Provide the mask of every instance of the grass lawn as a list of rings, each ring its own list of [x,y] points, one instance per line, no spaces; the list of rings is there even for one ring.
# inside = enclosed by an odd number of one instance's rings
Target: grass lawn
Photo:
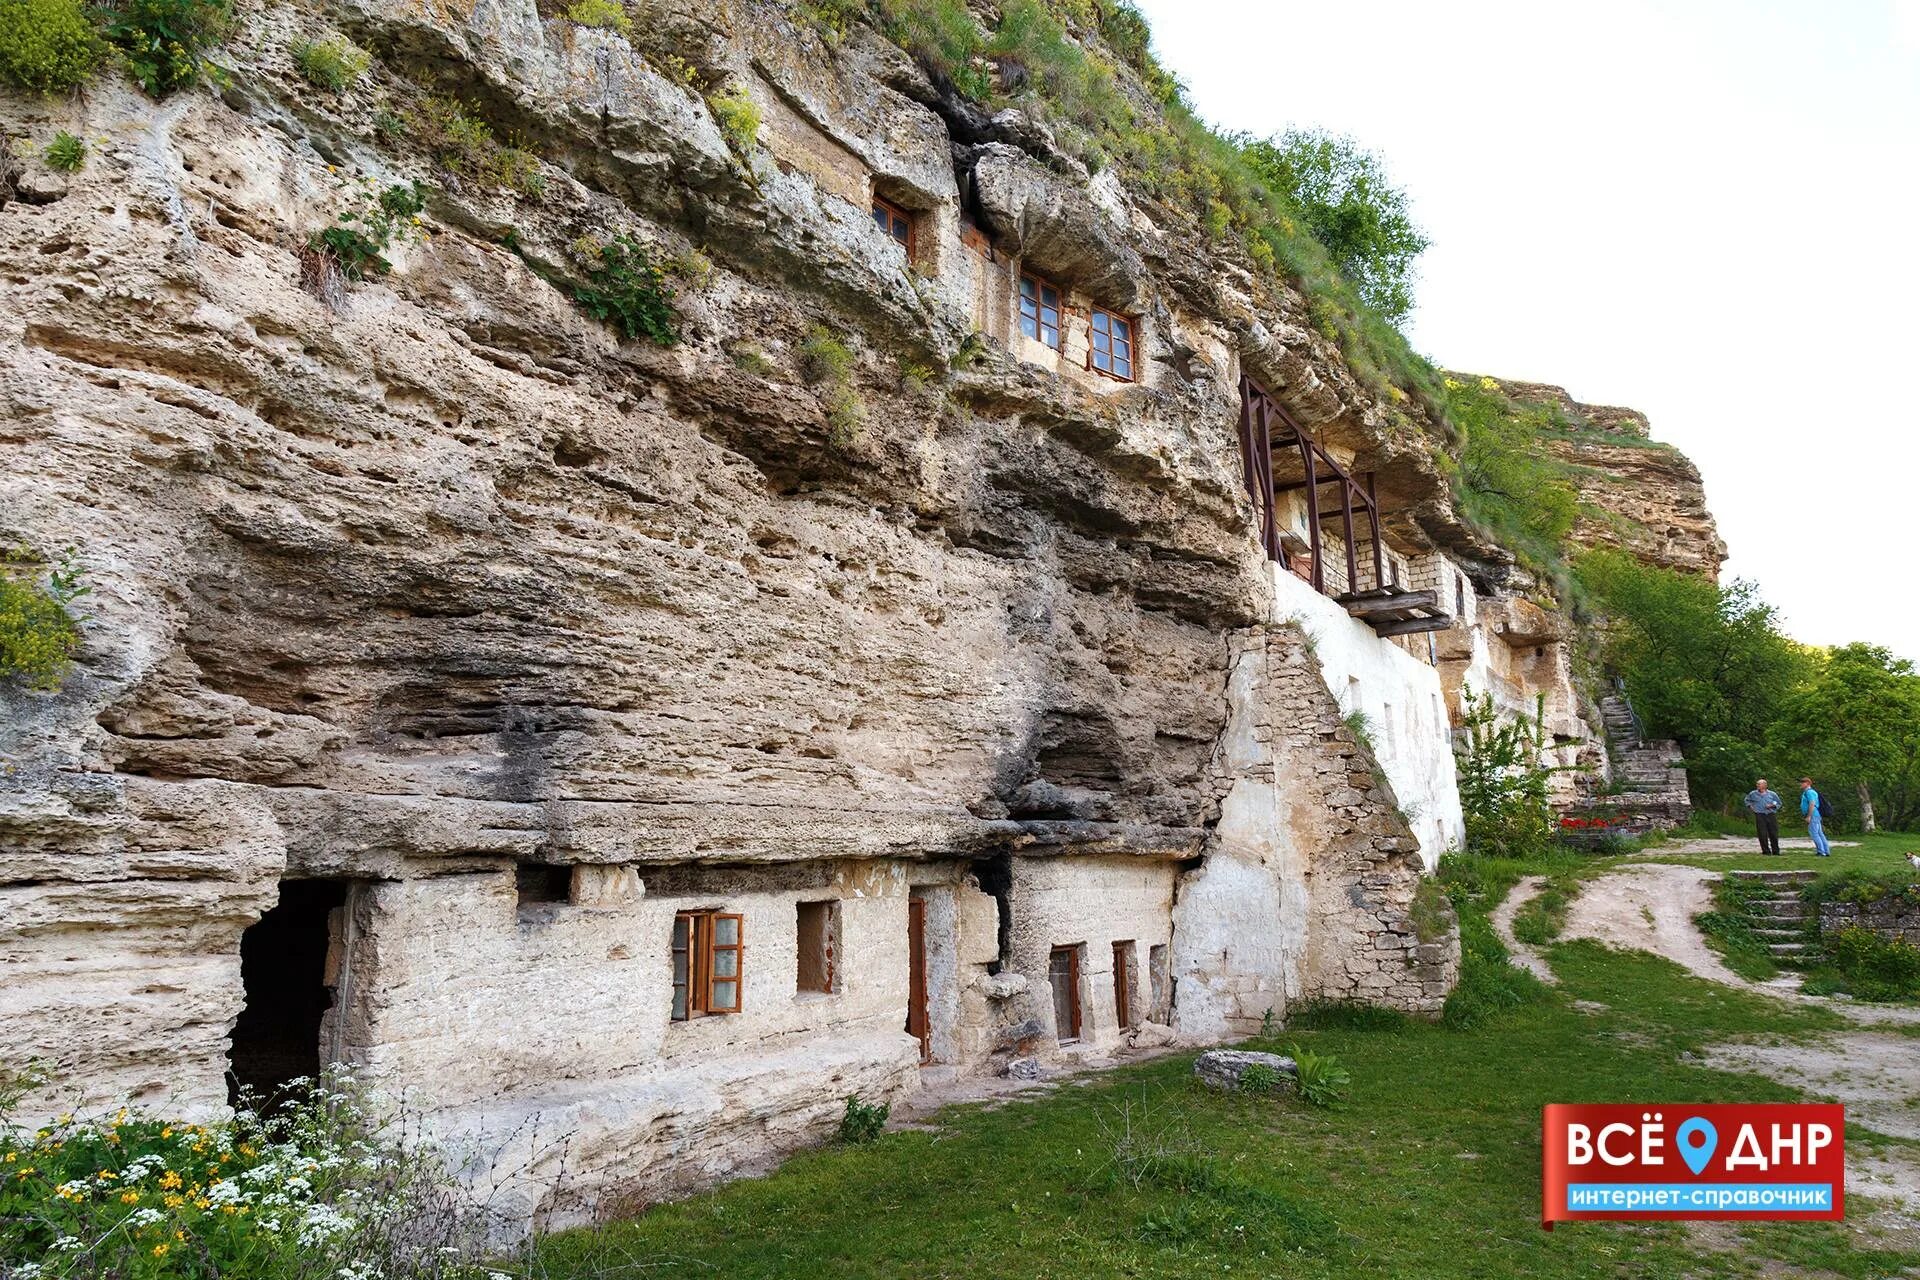
[[[1800,1224],[1696,1230],[1680,1224],[1563,1224],[1550,1234],[1538,1226],[1540,1107],[1549,1101],[1790,1101],[1796,1093],[1760,1077],[1707,1070],[1694,1057],[1707,1042],[1743,1036],[1811,1036],[1843,1025],[1837,1015],[1708,984],[1657,958],[1574,942],[1551,948],[1559,990],[1469,974],[1482,1006],[1468,1029],[1327,1015],[1254,1046],[1334,1053],[1353,1071],[1351,1101],[1335,1111],[1311,1108],[1290,1097],[1218,1096],[1190,1084],[1190,1053],[1099,1075],[1028,1102],[948,1108],[933,1131],[895,1131],[868,1145],[834,1147],[796,1157],[768,1178],[737,1183],[616,1225],[547,1238],[535,1261],[535,1274],[551,1278],[707,1274],[736,1277],[1152,1277],[1235,1275],[1303,1277],[1742,1277],[1794,1273],[1870,1277],[1920,1274],[1920,1248],[1882,1248],[1856,1224]],[[1495,964],[1480,915],[1520,867],[1456,882],[1479,967]]]

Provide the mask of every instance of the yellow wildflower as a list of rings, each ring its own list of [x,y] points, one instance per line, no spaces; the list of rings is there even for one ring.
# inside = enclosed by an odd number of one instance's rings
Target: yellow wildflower
[[[1464,384],[1458,380],[1451,377],[1445,377],[1442,382],[1447,390],[1457,390],[1462,388]]]
[[[169,1209],[177,1209],[186,1203],[186,1197],[170,1193],[163,1196],[163,1205]]]
[[[1498,389],[1498,384],[1496,380],[1489,376],[1483,376],[1480,380],[1480,386],[1482,390],[1492,391]]]
[[[120,1201],[125,1204],[135,1204],[140,1200],[141,1196],[140,1192],[136,1190],[128,1190],[119,1197]]]
[[[114,1170],[100,1170],[96,1177],[103,1181],[107,1181],[116,1179],[118,1175]]]
[[[152,1253],[154,1257],[164,1257],[170,1250],[170,1244],[166,1242],[162,1242],[153,1246]]]
[[[163,1139],[169,1138],[173,1135],[173,1130],[170,1126],[162,1129],[160,1136]]]
[[[172,1170],[166,1170],[159,1179],[159,1185],[163,1188],[171,1189],[179,1187],[183,1181],[179,1174]]]
[[[4,1159],[5,1163],[15,1163],[17,1158],[17,1153],[10,1151],[5,1154]]]

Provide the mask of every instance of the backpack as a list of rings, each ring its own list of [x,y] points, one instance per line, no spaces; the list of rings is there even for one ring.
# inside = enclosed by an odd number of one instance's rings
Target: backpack
[[[1834,810],[1826,794],[1816,791],[1818,812],[1823,823],[1832,820],[1834,816]]]

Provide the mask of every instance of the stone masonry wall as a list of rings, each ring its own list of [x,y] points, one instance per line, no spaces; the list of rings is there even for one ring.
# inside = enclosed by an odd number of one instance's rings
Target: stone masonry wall
[[[1870,903],[1832,901],[1822,902],[1819,908],[1819,928],[1823,936],[1850,927],[1865,928],[1888,939],[1899,939],[1920,946],[1920,903],[1903,900],[1883,900]]]

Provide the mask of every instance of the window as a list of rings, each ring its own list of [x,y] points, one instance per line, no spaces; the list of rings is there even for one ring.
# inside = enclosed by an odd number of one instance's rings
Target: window
[[[1131,321],[1095,306],[1091,313],[1091,348],[1089,354],[1089,367],[1119,379],[1131,381],[1134,377],[1134,335]]]
[[[1137,985],[1136,964],[1136,947],[1133,940],[1113,943],[1113,969],[1116,1015],[1116,1026],[1124,1031],[1134,1025],[1133,1006],[1135,989]]]
[[[1455,579],[1456,595],[1456,617],[1464,620],[1466,612],[1465,605],[1464,575],[1456,575]]]
[[[797,971],[796,990],[801,993],[831,993],[837,990],[836,955],[838,949],[839,905],[835,900],[796,903]]]
[[[895,241],[912,257],[913,239],[913,225],[911,216],[902,209],[876,196],[872,205],[872,216],[877,226]]]
[[[517,908],[524,914],[530,908],[551,904],[565,904],[570,901],[572,873],[571,866],[528,862],[521,862],[515,868]]]
[[[671,952],[673,984],[672,1021],[682,1021],[697,1017],[740,1012],[742,991],[743,917],[738,914],[703,911],[677,913],[673,926]]]
[[[1050,955],[1049,978],[1054,1008],[1057,1040],[1062,1044],[1079,1040],[1081,1033],[1081,1013],[1079,991],[1080,969],[1080,946],[1053,947]]]
[[[1058,351],[1061,345],[1060,327],[1061,323],[1060,294],[1058,288],[1024,272],[1019,279],[1020,301],[1020,326],[1022,334]]]

